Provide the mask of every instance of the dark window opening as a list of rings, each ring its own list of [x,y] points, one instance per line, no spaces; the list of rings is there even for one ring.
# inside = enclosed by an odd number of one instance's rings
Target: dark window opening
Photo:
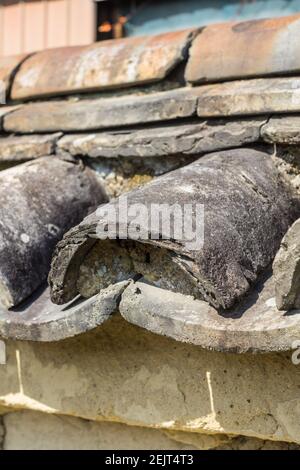
[[[125,36],[125,25],[128,20],[146,0],[101,0],[97,2],[97,13],[96,17],[97,25],[97,41],[121,38]]]

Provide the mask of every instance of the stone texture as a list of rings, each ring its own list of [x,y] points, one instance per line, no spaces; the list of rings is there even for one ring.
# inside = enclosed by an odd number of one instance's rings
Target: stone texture
[[[205,118],[208,117],[219,117],[239,115],[252,115],[272,113],[295,113],[300,111],[300,79],[297,77],[290,77],[286,78],[276,78],[244,80],[212,85],[207,85],[200,87],[203,93],[199,93],[198,108],[198,116]]]
[[[224,353],[229,352],[240,353],[251,352],[258,353],[288,351],[292,349],[294,344],[300,337],[300,312],[296,312],[292,315],[288,315],[286,311],[279,312],[276,307],[275,296],[275,283],[273,278],[268,278],[256,286],[240,305],[222,315],[207,303],[181,294],[175,293],[141,282],[132,283],[123,293],[119,307],[121,315],[129,322],[157,334],[173,338],[177,341],[191,343],[206,349],[219,351]]]
[[[7,132],[28,133],[42,133],[62,131],[72,132],[93,130],[124,126],[130,126],[191,117],[197,113],[201,118],[275,113],[300,112],[300,79],[295,77],[283,78],[257,79],[204,86],[192,88],[182,88],[142,95],[140,94],[115,97],[60,101],[38,102],[25,105],[4,117],[3,127]]]
[[[56,133],[57,134],[43,135],[36,135],[12,136],[0,138],[0,162],[18,162],[27,161],[38,158],[38,157],[52,155],[55,151],[57,141],[62,134]]]
[[[231,441],[227,436],[204,436],[178,432],[175,439],[165,431],[115,423],[98,423],[77,418],[51,415],[28,411],[7,414],[4,418],[6,431],[4,450],[124,450],[183,450],[187,449],[191,450],[213,448]]]
[[[48,273],[52,252],[57,242],[68,229],[80,221],[91,210],[101,202],[107,201],[104,189],[92,171],[78,162],[51,157],[46,157],[3,171],[0,175],[1,206],[0,258],[0,299],[3,306],[7,308],[17,305],[25,299],[45,281]]]
[[[164,125],[148,127],[141,129],[130,129],[92,134],[67,135],[61,138],[58,143],[58,149],[68,152],[73,155],[85,155],[93,158],[98,157],[110,158],[125,157],[162,157],[184,155],[198,155],[202,153],[236,147],[260,141],[260,128],[267,121],[262,118],[252,119],[243,119],[239,121],[214,121],[194,122],[189,124],[181,123],[174,125]]]
[[[13,84],[12,93],[12,99],[19,99],[86,91],[97,90],[155,82],[163,79],[181,62],[186,58],[189,45],[196,31],[190,29],[188,30],[167,33],[154,36],[140,37],[134,37],[116,40],[103,41],[86,46],[58,48],[39,52],[34,55],[25,62],[17,74]]]
[[[278,249],[282,237],[299,212],[288,190],[281,182],[273,162],[268,154],[249,149],[238,149],[208,155],[189,165],[154,180],[145,186],[127,194],[127,206],[142,202],[150,215],[150,205],[154,202],[158,204],[178,204],[183,208],[185,204],[204,204],[204,244],[189,249],[188,240],[179,240],[172,226],[170,233],[165,232],[155,233],[147,218],[138,221],[141,234],[151,230],[152,240],[146,239],[141,243],[111,240],[110,243],[120,244],[127,251],[135,273],[146,277],[148,281],[160,287],[186,294],[191,294],[210,303],[216,307],[230,308],[246,294],[259,275],[272,261]],[[80,275],[80,267],[90,246],[89,234],[93,234],[93,239],[97,238],[97,228],[107,225],[109,217],[105,217],[96,212],[67,234],[56,249],[49,278],[54,303],[66,303],[78,294],[78,282]],[[94,280],[95,294],[99,286],[106,287],[101,280],[101,255],[98,259],[98,264],[94,262],[90,273]],[[114,215],[118,208],[118,199],[103,207],[103,212]],[[135,222],[129,219],[124,228],[133,227]],[[79,252],[81,253],[75,269],[71,268]],[[198,220],[197,224],[201,226],[202,222]]]
[[[299,450],[299,446],[283,442],[267,441],[243,436],[235,437],[221,434],[207,435],[198,433],[175,431],[168,431],[146,428],[115,423],[94,422],[77,418],[42,413],[30,411],[20,411],[7,414],[4,418],[6,433],[3,445],[4,450],[133,450],[219,450]]]
[[[292,364],[291,353],[253,355],[249,354],[240,355],[211,352],[195,346],[182,343],[153,334],[126,322],[118,316],[112,316],[112,320],[103,324],[101,328],[76,338],[54,343],[39,343],[16,341],[7,341],[7,365],[0,367],[0,404],[16,411],[23,409],[81,417],[86,419],[192,433],[241,435],[270,440],[300,443],[300,367]]]
[[[21,109],[4,118],[4,127],[6,131],[23,133],[69,131],[89,130],[153,122],[192,116],[196,114],[197,98],[200,90],[189,88],[180,88],[180,89],[146,95],[132,95],[115,98],[100,98],[75,101],[57,101],[41,102],[24,105]]]
[[[186,70],[186,78],[189,82],[196,83],[207,81],[222,81],[235,78],[256,77],[269,75],[299,73],[300,69],[300,50],[299,46],[300,36],[300,15],[295,15],[280,18],[264,19],[242,22],[230,22],[206,26],[193,42],[190,52],[190,56]]]
[[[5,57],[1,57],[0,62],[0,79],[4,85],[4,89],[6,96],[8,92],[12,83],[13,78],[15,73],[17,69],[28,56],[28,55],[24,54],[20,54],[20,55],[9,56]]]
[[[300,144],[300,116],[287,116],[271,117],[268,122],[263,125],[261,129],[261,135],[264,140],[269,143],[296,145]]]
[[[17,106],[0,106],[0,129],[3,130],[3,121],[5,116],[14,111],[15,111],[21,107],[22,106],[15,105]]]
[[[275,280],[276,296],[276,300],[277,308],[281,310],[298,309],[300,308],[300,219],[298,219],[289,230],[283,239],[279,250],[274,261],[273,267]]]

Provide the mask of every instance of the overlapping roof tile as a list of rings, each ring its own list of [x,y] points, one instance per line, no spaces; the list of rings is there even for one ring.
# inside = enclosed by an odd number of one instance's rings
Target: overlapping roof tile
[[[300,15],[276,19],[225,24],[143,38],[132,38],[104,42],[82,47],[60,48],[0,61],[0,80],[4,80],[8,104],[0,107],[0,164],[15,164],[25,160],[34,161],[0,173],[2,203],[0,211],[0,336],[35,341],[57,341],[98,327],[118,311],[124,320],[154,332],[210,349],[239,352],[288,350],[300,331],[300,313],[287,314],[287,309],[299,308],[298,257],[298,222],[293,225],[280,246],[281,239],[299,215],[300,58],[299,51]],[[127,192],[128,201],[149,207],[153,203],[204,204],[204,246],[199,250],[189,249],[175,234],[166,241],[163,232],[149,243],[132,240],[101,240],[97,232],[99,218],[96,212],[83,220],[90,210],[107,201],[104,185],[113,196]],[[54,248],[54,256],[49,280],[52,293],[45,285]],[[117,198],[103,207],[110,210],[119,203]],[[269,271],[275,256],[274,275]]]
[[[19,99],[104,89],[120,87],[126,87],[138,84],[157,82],[165,78],[186,56],[188,47],[195,33],[193,29],[153,36],[122,39],[96,43],[88,46],[60,48],[38,52],[25,62],[20,69],[14,81],[12,89],[12,99]]]
[[[211,25],[204,28],[194,41],[190,51],[190,57],[186,70],[186,78],[188,82],[195,83],[221,81],[232,79],[288,74],[300,72],[300,14],[286,17],[242,22],[229,22],[222,24]]]

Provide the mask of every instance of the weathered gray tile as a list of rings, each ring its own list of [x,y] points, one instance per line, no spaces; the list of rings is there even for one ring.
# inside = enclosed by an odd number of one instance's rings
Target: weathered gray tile
[[[158,125],[141,129],[133,129],[87,134],[67,134],[58,141],[58,149],[69,152],[73,155],[85,155],[91,157],[103,157],[107,158],[128,157],[156,157],[176,155],[194,155],[243,145],[256,142],[260,139],[260,128],[267,120],[262,118],[255,118],[251,119],[242,119],[238,121],[195,121],[189,124],[179,122],[177,125]]]
[[[286,311],[280,311],[276,308],[274,279],[270,277],[258,284],[239,307],[225,315],[221,314],[207,303],[200,300],[195,300],[191,297],[161,289],[142,282],[133,283],[124,291],[119,308],[121,314],[126,321],[157,334],[173,338],[177,341],[194,344],[206,349],[224,352],[242,353],[251,352],[275,352],[292,350],[295,341],[299,341],[300,331],[300,310],[294,311],[292,315],[288,315]]]
[[[62,134],[57,132],[56,134],[44,135],[32,135],[16,136],[0,137],[0,163],[9,162],[28,161],[43,156],[47,156],[52,154],[55,152],[56,142]]]
[[[296,77],[289,77],[287,78],[271,78],[234,81],[220,84],[208,85],[202,87],[202,93],[199,93],[198,108],[198,116],[203,117],[219,117],[239,115],[252,115],[274,113],[292,113],[300,111],[300,78]]]
[[[29,296],[46,280],[50,266],[51,257],[56,244],[62,237],[65,232],[80,221],[88,212],[102,202],[107,201],[106,195],[100,181],[90,169],[84,168],[76,161],[64,160],[52,156],[35,160],[4,171],[0,173],[0,195],[1,199],[0,218],[0,303],[7,308],[17,305]]]
[[[281,115],[283,116],[274,117],[270,118],[267,123],[264,124],[261,129],[261,136],[266,142],[273,143],[293,145],[296,145],[300,143],[300,116],[295,116]]]
[[[25,302],[17,308],[8,311],[0,307],[0,336],[3,338],[26,341],[53,342],[61,340],[85,333],[101,325],[109,319],[112,313],[116,312],[120,297],[129,282],[123,282],[110,287],[104,290],[100,293],[89,299],[78,299],[74,302],[61,306],[57,306],[51,302],[49,288],[44,286],[36,292]]]
[[[74,101],[57,101],[41,102],[24,105],[21,109],[9,114],[4,120],[5,131],[23,133],[69,131],[78,131],[131,125],[170,120],[196,115],[197,99],[200,90],[191,88],[181,88],[175,90],[144,95],[131,95],[115,98],[103,98]]]
[[[149,226],[147,216],[137,222],[128,218],[122,226],[127,235],[128,240],[102,240],[100,235],[110,222],[114,224],[119,212],[119,200],[117,199],[102,207],[102,211],[107,217],[98,212],[94,213],[71,231],[57,247],[49,278],[52,290],[52,300],[57,303],[65,303],[80,292],[84,296],[89,296],[117,281],[120,274],[126,279],[138,274],[164,288],[206,300],[217,308],[229,309],[246,295],[261,273],[272,261],[280,245],[280,241],[291,223],[299,216],[300,208],[296,206],[287,188],[279,182],[278,174],[270,155],[250,149],[234,149],[204,156],[190,164],[154,180],[142,187],[127,193],[127,205],[142,204],[150,217],[154,204],[179,205],[183,213],[187,203],[193,207],[194,226],[198,231],[194,235],[194,244],[190,245],[188,240],[176,232],[179,226],[158,227],[154,224]],[[196,205],[204,205],[204,222],[198,213],[196,220]],[[138,224],[141,241],[135,241],[134,225]],[[82,267],[75,271],[69,270],[73,263]],[[150,232],[151,240],[144,236]]]

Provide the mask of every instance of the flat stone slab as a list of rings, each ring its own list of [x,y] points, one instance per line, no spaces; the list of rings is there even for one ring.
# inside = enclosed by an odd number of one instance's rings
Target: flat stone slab
[[[222,81],[230,79],[265,76],[269,75],[298,73],[300,69],[300,15],[294,15],[280,18],[265,19],[242,22],[229,22],[222,24],[211,25],[203,29],[193,42],[186,70],[186,79],[193,84],[208,81]]]
[[[106,128],[141,124],[150,122],[165,121],[196,115],[197,101],[199,88],[181,88],[169,91],[143,95],[131,95],[115,98],[103,98],[74,101],[59,101],[41,102],[24,105],[21,109],[10,114],[4,120],[4,127],[6,131],[11,132],[23,133],[69,131],[81,131]]]
[[[268,120],[268,122],[263,125],[261,129],[261,136],[266,142],[273,143],[293,145],[296,145],[300,143],[300,115],[292,116],[286,116],[282,115],[284,116],[273,117]]]
[[[222,315],[207,303],[200,300],[195,300],[191,297],[161,289],[142,282],[133,283],[124,291],[119,308],[121,315],[129,322],[160,335],[168,336],[178,341],[194,344],[210,350],[239,353],[252,352],[275,352],[292,350],[294,341],[299,341],[300,335],[300,310],[295,310],[290,312],[277,310],[275,300],[274,280],[271,276],[256,286],[239,307]]]
[[[48,287],[44,286],[39,289],[30,299],[17,308],[10,310],[6,310],[0,307],[0,337],[10,339],[30,341],[49,342],[59,341],[68,338],[84,333],[99,326],[109,319],[110,315],[117,310],[118,303],[122,292],[128,284],[128,282],[124,282],[113,285],[89,299],[77,298],[67,304],[60,306],[53,304],[50,299],[50,292]]]
[[[103,41],[87,46],[57,48],[36,53],[23,64],[15,78],[12,89],[12,99],[20,99],[95,90],[135,85],[160,81],[166,77],[187,55],[187,51],[190,43],[195,34],[194,30],[189,30],[167,33],[154,36],[140,37],[134,37],[116,40]]]
[[[20,109],[12,110],[3,118],[3,126],[6,132],[23,133],[44,133],[64,131],[68,132],[85,131],[160,122],[193,117],[197,114],[200,118],[276,114],[300,112],[300,78],[289,77],[285,78],[255,79],[244,81],[236,81],[220,84],[208,85],[192,88],[187,87],[148,94],[134,94],[118,97],[58,101],[40,102],[22,105]]]
[[[43,135],[35,135],[13,136],[0,138],[0,162],[12,162],[27,161],[38,158],[42,156],[48,156],[54,154],[57,140],[61,137],[62,133],[55,133],[57,134]]]
[[[199,117],[205,118],[210,117],[219,117],[241,115],[250,115],[280,113],[295,113],[300,111],[300,78],[296,77],[290,77],[286,78],[271,78],[236,81],[199,87],[202,91],[199,95],[197,112]]]
[[[14,74],[16,70],[21,64],[28,56],[28,54],[21,54],[5,57],[0,57],[0,80],[4,86],[1,90],[7,94],[11,85]]]
[[[174,125],[167,125],[153,126],[141,129],[130,129],[90,134],[68,134],[59,139],[57,146],[60,150],[66,151],[73,155],[85,155],[93,158],[98,157],[112,158],[125,157],[158,157],[183,154],[184,155],[195,155],[207,152],[236,147],[260,141],[260,128],[268,120],[261,118],[243,119],[237,121],[221,120],[201,121],[195,121],[189,124],[181,123]]]
[[[0,106],[0,130],[3,130],[3,121],[5,116],[12,112],[16,111],[16,110],[21,108],[21,105],[17,105],[15,106]]]

